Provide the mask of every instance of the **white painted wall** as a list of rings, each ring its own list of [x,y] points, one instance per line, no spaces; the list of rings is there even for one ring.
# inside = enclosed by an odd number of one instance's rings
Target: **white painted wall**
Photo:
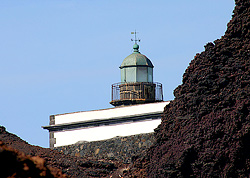
[[[96,120],[100,120],[110,118],[128,116],[143,114],[148,114],[156,112],[162,112],[164,108],[168,103],[169,105],[169,101],[165,101],[167,102],[163,102],[144,104],[128,106],[118,107],[107,109],[100,110],[88,111],[79,112],[63,114],[55,115],[55,125],[82,121]]]
[[[118,136],[126,136],[144,133],[148,133],[153,132],[156,127],[161,123],[161,118],[158,119],[141,121],[135,122],[125,123],[114,125],[91,127],[78,129],[62,131],[58,131],[54,132],[54,137],[56,141],[55,147],[73,144],[79,141],[96,141],[100,140],[109,139]],[[71,113],[55,115],[55,125],[62,124],[66,124],[76,122],[81,122],[93,120],[99,120],[118,117],[126,117],[136,115],[145,115],[154,113],[159,112],[163,112],[164,108],[170,102],[161,102],[157,103],[153,103],[137,105],[118,107],[108,109],[89,111]]]
[[[55,147],[73,144],[79,141],[95,141],[107,139],[112,138],[118,136],[126,136],[138,134],[143,133],[148,133],[153,132],[156,127],[161,123],[161,119],[154,119],[156,120],[151,120],[138,122],[134,122],[130,123],[117,125],[107,126],[103,126],[73,130],[58,132],[54,132],[54,137],[56,138],[56,142]]]

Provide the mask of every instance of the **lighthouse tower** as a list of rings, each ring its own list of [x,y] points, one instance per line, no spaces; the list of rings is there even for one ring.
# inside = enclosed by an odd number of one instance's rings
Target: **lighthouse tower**
[[[120,67],[121,73],[121,83],[116,83],[112,85],[112,93],[110,105],[111,104],[115,106],[128,105],[158,102],[163,101],[162,84],[157,82],[153,82],[153,69],[154,67],[151,61],[144,55],[139,52],[139,46],[137,43],[138,39],[136,39],[136,32],[132,32],[135,34],[135,43],[133,46],[133,53],[126,57],[123,61]]]

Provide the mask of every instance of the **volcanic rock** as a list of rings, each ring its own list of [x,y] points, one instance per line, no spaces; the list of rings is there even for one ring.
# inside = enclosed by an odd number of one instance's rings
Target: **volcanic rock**
[[[62,174],[62,172],[58,169],[52,168],[48,166],[45,165],[45,160],[36,156],[35,157],[27,156],[23,153],[6,146],[1,140],[0,142],[0,177],[4,178],[5,177],[20,177],[24,178],[33,177],[56,178],[66,178],[67,176]]]
[[[178,86],[174,91],[175,99],[169,103],[165,108],[162,122],[156,130],[155,128],[157,142],[150,149],[145,156],[140,156],[134,163],[129,175],[135,177],[250,177],[250,81],[250,0],[236,0],[236,5],[232,19],[228,24],[227,30],[221,39],[206,44],[204,52],[196,55],[183,75],[182,85]]]
[[[48,148],[44,148],[37,146],[33,146],[24,141],[17,136],[6,131],[6,129],[2,126],[0,126],[0,177],[6,177],[10,176],[17,177],[39,177],[39,175],[43,176],[52,177],[66,177],[65,173],[66,174],[71,177],[107,177],[111,173],[115,171],[120,164],[121,163],[113,161],[107,160],[98,160],[84,157],[70,156],[54,150]]]

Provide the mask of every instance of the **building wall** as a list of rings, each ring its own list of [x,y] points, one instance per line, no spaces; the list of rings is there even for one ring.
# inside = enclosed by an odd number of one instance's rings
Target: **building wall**
[[[170,102],[160,102],[156,103],[142,104],[137,105],[118,107],[107,109],[70,113],[54,115],[50,115],[50,125],[42,127],[50,131],[50,148],[64,146],[74,144],[79,141],[97,141],[105,139],[110,139],[117,136],[128,136],[137,134],[148,133],[153,132],[156,127],[160,124],[161,120],[161,114],[163,113],[164,107]]]
[[[55,143],[54,147],[62,146],[67,145],[74,144],[79,141],[95,141],[112,138],[118,136],[126,136],[144,133],[148,133],[153,132],[156,127],[161,123],[161,119],[159,117],[158,119],[142,121],[138,122],[131,122],[122,124],[94,127],[90,127],[78,129],[55,132],[54,133]]]

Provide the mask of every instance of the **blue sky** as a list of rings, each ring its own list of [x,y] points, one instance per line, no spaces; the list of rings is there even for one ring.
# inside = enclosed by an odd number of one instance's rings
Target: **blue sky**
[[[234,6],[234,0],[178,0],[174,1],[166,0],[151,1],[147,0],[128,1],[114,0],[103,1],[97,0],[44,0],[40,1],[22,0],[1,0],[0,5],[0,88],[0,124],[6,127],[8,131],[16,134],[31,144],[48,147],[48,132],[40,127],[49,124],[49,115],[71,112],[110,108],[111,84],[121,81],[119,68],[124,58],[132,52],[131,31],[137,30],[140,40],[140,52],[148,57],[154,65],[154,81],[163,83],[164,95],[164,100],[174,100],[173,91],[182,81],[182,75],[195,55],[203,51],[205,43],[214,41],[224,35],[227,25],[231,17]]]

